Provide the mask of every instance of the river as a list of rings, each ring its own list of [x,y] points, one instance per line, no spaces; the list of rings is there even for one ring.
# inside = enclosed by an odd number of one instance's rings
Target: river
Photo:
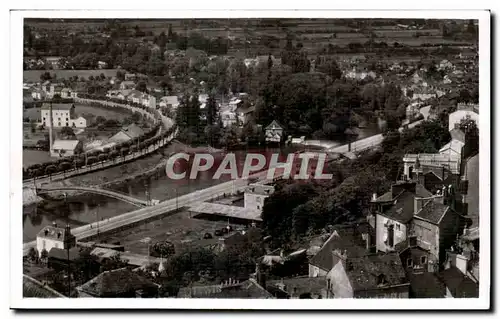
[[[45,200],[41,204],[25,206],[23,210],[23,241],[28,242],[36,239],[36,235],[44,226],[56,223],[60,225],[70,224],[72,228],[111,217],[137,209],[135,206],[112,198],[96,195],[90,196],[80,196],[72,198],[68,198],[66,202]],[[142,199],[147,199],[147,192],[151,199],[166,200],[220,183],[230,179],[230,175],[222,175],[220,180],[214,180],[212,177],[217,164],[214,169],[206,172],[199,173],[196,180],[185,179],[179,180],[171,180],[164,173],[146,180],[135,181],[116,189],[117,190]],[[246,154],[250,152],[263,154],[268,160],[272,154],[280,153],[280,161],[285,161],[288,154],[304,147],[287,146],[280,148],[252,148],[245,150],[234,151],[240,172]],[[362,139],[380,133],[379,127],[375,124],[360,129],[357,139]],[[338,138],[338,145],[345,144],[344,140]],[[223,153],[216,157],[216,163],[223,157]]]

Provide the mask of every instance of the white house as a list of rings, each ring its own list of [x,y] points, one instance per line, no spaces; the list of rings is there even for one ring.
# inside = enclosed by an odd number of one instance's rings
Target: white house
[[[52,119],[53,127],[59,128],[62,127],[67,127],[86,128],[86,119],[82,117],[77,117],[75,112],[75,108],[74,104],[68,103],[52,103]],[[50,103],[43,103],[41,110],[41,124],[47,127],[51,126],[50,125]]]
[[[67,88],[63,88],[61,91],[61,97],[64,98],[71,98],[71,91],[72,93],[71,89]]]
[[[223,126],[224,127],[230,126],[232,125],[236,125],[238,121],[236,113],[230,110],[226,110],[222,112],[221,111],[220,117],[221,115],[221,119]]]
[[[264,203],[264,200],[272,194],[273,194],[275,190],[274,186],[265,185],[261,184],[250,184],[246,189],[244,195],[244,207],[247,208],[262,211]]]
[[[156,108],[156,99],[154,96],[147,94],[143,94],[141,98],[141,104],[147,107],[152,108]]]
[[[48,253],[52,248],[65,249],[69,249],[76,246],[76,237],[71,234],[71,230],[68,224],[65,228],[57,227],[57,223],[52,226],[47,226],[42,229],[37,235],[36,243],[36,247],[40,257],[44,249]]]
[[[180,104],[177,96],[165,96],[161,98],[159,104],[160,107],[166,107],[170,109],[174,109],[175,110],[179,105]]]
[[[102,61],[98,61],[98,68],[100,69],[104,69],[108,67],[108,63]]]
[[[120,90],[124,90],[131,89],[135,88],[135,83],[132,81],[124,81],[120,83]]]
[[[83,150],[83,145],[81,141],[77,140],[55,140],[53,143],[52,147],[50,152],[52,157],[62,157],[73,156],[73,155],[81,153]]]

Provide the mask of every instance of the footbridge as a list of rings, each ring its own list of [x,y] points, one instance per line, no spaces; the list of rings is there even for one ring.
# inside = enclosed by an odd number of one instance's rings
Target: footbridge
[[[153,205],[156,201],[148,201],[133,197],[125,193],[119,192],[112,190],[105,189],[97,187],[73,186],[44,186],[37,189],[37,194],[44,194],[52,192],[78,191],[82,192],[86,192],[95,194],[102,195],[120,200],[134,205],[138,207],[142,207],[149,206]]]

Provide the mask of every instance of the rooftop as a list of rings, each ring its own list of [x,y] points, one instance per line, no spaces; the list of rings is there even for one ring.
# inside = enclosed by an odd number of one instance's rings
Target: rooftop
[[[70,103],[52,103],[52,106],[53,111],[67,110],[71,110],[74,106],[74,104]],[[48,110],[50,109],[50,105],[51,103],[43,103],[41,109],[44,110]]]
[[[45,226],[37,235],[37,237],[40,237],[54,239],[60,239],[62,242],[67,233],[67,228],[58,227],[54,226]],[[69,236],[70,235],[72,233],[68,232]]]
[[[441,220],[450,208],[450,207],[441,203],[437,200],[430,200],[424,204],[420,211],[416,215],[416,217],[430,222],[434,224],[439,224]]]
[[[140,290],[157,289],[157,285],[149,280],[125,268],[117,269],[115,270],[105,271],[79,287],[77,289],[94,296],[99,297],[113,297]]]
[[[70,249],[69,250],[60,248],[54,248],[50,249],[48,256],[50,258],[54,258],[64,260],[75,260],[79,258],[80,254],[80,249],[76,247]]]
[[[310,259],[310,264],[319,267],[324,270],[328,271],[332,269],[336,262],[332,256],[333,251],[338,250],[342,252],[346,251],[348,258],[355,258],[367,254],[366,243],[363,239],[362,233],[373,233],[371,226],[366,223],[359,223],[357,224],[339,226],[335,227],[334,231],[328,240],[323,245],[318,253]]]
[[[408,283],[408,281],[398,253],[389,253],[385,254],[377,254],[367,255],[357,258],[348,258],[346,270],[352,286],[354,290],[362,290],[388,286],[400,285]]]
[[[411,274],[409,276],[411,289],[413,297],[418,298],[444,298],[446,294],[446,288],[445,286],[434,273],[426,272],[421,272],[423,273]]]
[[[274,186],[259,184],[253,183],[255,184],[250,184],[245,190],[246,193],[248,193],[260,195],[269,195],[273,194],[275,190]]]
[[[479,298],[479,285],[473,281],[454,266],[439,273],[438,275],[441,280],[446,286],[449,290],[453,297],[458,298]]]
[[[132,139],[136,138],[144,134],[144,131],[140,127],[133,123],[126,127],[121,130],[126,134]]]
[[[23,298],[64,298],[66,297],[48,286],[26,275],[23,275]]]
[[[274,286],[278,287],[282,283],[285,287],[284,291],[290,296],[299,296],[303,294],[309,293],[317,295],[320,295],[322,291],[327,288],[327,281],[326,277],[311,277],[306,276],[300,277],[289,278],[281,280],[272,280],[268,281],[266,289],[270,286]]]
[[[53,149],[56,150],[75,150],[75,149],[78,145],[81,142],[78,140],[55,140],[53,143]]]
[[[206,298],[229,299],[239,299],[243,298],[260,299],[271,299],[274,297],[253,279],[249,279],[240,283],[239,282],[205,286],[201,286],[185,287],[180,289],[177,296],[179,298]]]

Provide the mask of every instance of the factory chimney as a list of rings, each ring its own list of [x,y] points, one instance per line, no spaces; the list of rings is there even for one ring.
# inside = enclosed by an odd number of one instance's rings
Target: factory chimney
[[[53,117],[52,119],[53,114],[52,101],[50,101],[49,106],[49,150],[50,154],[52,154],[53,146]]]

